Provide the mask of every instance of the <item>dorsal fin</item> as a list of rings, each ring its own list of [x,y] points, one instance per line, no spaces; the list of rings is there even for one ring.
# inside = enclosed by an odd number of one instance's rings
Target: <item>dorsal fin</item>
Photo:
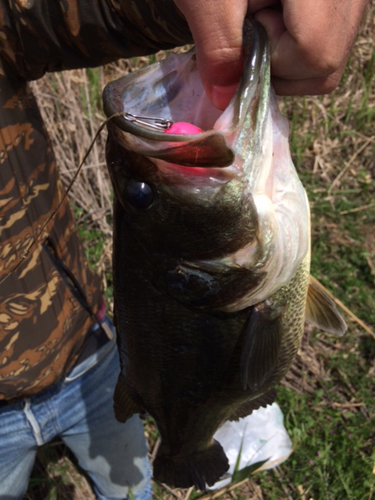
[[[307,321],[318,328],[324,331],[341,337],[347,329],[347,325],[337,310],[334,302],[327,294],[320,283],[312,277],[310,277],[306,306],[305,316]]]

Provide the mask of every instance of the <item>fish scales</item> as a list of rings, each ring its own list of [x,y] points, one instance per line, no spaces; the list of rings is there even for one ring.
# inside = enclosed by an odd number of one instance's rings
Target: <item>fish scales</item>
[[[249,19],[244,28],[246,65],[237,92],[224,113],[213,107],[204,92],[197,68],[194,52],[169,56],[166,60],[110,83],[104,91],[104,108],[107,116],[127,110],[133,116],[156,117],[159,123],[190,121],[202,133],[183,135],[158,131],[136,121],[117,116],[108,126],[107,162],[114,189],[114,244],[113,267],[115,313],[121,369],[114,397],[116,418],[125,422],[133,413],[151,414],[163,438],[154,463],[154,478],[171,486],[204,488],[215,483],[228,470],[228,461],[220,444],[213,439],[214,432],[227,420],[240,418],[275,399],[274,387],[287,372],[300,346],[306,311],[315,325],[323,325],[334,333],[342,333],[344,327],[334,308],[316,288],[309,294],[310,241],[309,210],[306,194],[291,161],[286,120],[280,114],[270,84],[269,48],[264,28]]]

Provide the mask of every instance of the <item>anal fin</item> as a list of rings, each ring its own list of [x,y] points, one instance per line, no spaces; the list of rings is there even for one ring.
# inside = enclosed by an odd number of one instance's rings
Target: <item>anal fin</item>
[[[337,310],[334,302],[326,293],[323,286],[314,278],[311,275],[308,289],[308,293],[305,312],[305,317],[308,322],[320,329],[324,331],[341,337],[347,329],[347,325]]]
[[[267,405],[271,405],[275,401],[277,393],[275,389],[271,389],[271,390],[260,396],[252,400],[246,402],[240,405],[230,416],[229,420],[236,421],[249,415],[254,411],[262,407],[266,407]]]
[[[282,338],[282,312],[281,308],[277,309],[262,304],[253,307],[246,326],[242,351],[241,362],[241,375],[244,389],[248,388],[253,391],[258,391],[262,388],[273,372],[277,364]]]
[[[137,413],[144,413],[144,411],[138,407],[138,406],[134,401],[129,392],[124,376],[120,373],[116,386],[114,393],[114,410],[115,416],[118,421],[123,423],[127,421],[130,417]]]

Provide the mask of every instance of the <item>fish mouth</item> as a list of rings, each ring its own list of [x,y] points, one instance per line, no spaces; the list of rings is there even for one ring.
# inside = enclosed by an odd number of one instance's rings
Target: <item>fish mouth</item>
[[[250,115],[257,116],[259,105],[259,87],[267,87],[264,83],[269,59],[267,39],[265,31],[255,20],[247,19],[244,26],[244,38],[245,66],[243,75],[235,94],[224,112],[214,107],[206,95],[197,67],[195,50],[193,49],[183,55],[171,53],[162,61],[125,76],[108,84],[103,91],[104,112],[108,118],[114,115],[108,126],[113,132],[119,143],[127,149],[142,155],[185,167],[222,168],[232,165],[239,150],[237,142],[249,114],[249,107],[253,111]],[[134,119],[133,117],[152,117],[157,124],[183,122],[192,123],[204,131],[198,134],[187,134],[165,133],[162,127],[153,127],[143,120]],[[257,121],[254,117],[254,126]]]

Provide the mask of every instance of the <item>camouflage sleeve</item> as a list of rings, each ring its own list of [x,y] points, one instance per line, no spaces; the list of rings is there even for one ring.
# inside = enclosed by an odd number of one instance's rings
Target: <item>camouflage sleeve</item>
[[[146,54],[192,42],[188,25],[180,12],[171,0],[0,0],[0,50],[3,75],[11,72],[24,80],[39,79],[45,72],[101,65],[122,57],[129,57]]]

